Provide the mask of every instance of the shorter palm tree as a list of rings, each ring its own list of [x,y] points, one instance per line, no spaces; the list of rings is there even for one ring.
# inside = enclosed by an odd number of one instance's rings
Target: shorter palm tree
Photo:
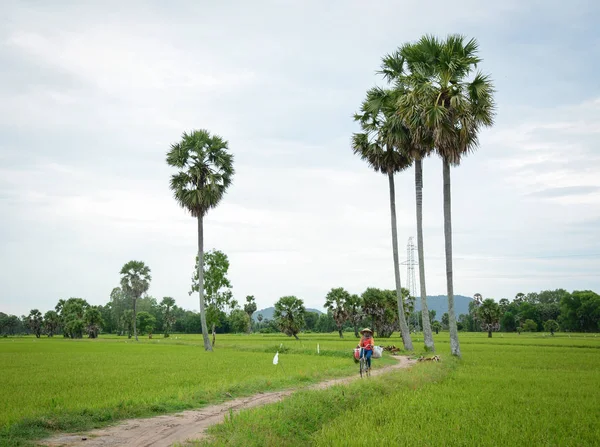
[[[488,331],[488,337],[492,339],[492,331],[499,329],[499,321],[501,314],[499,305],[492,299],[485,299],[477,309],[477,314],[478,318],[481,322],[482,328]]]
[[[164,338],[168,338],[172,327],[175,322],[175,316],[173,310],[175,303],[174,298],[170,297],[163,297],[160,305],[163,315],[163,322]]]
[[[341,288],[334,288],[329,291],[326,297],[325,308],[331,311],[335,322],[336,322],[337,327],[340,338],[343,338],[343,326],[349,317],[349,313],[348,306],[351,295],[345,289],[340,287]]]
[[[289,336],[294,336],[297,340],[299,339],[297,335],[304,325],[305,306],[302,300],[294,296],[286,296],[279,299],[275,304],[274,314],[273,317],[282,332]]]
[[[41,313],[38,309],[32,309],[29,314],[27,318],[27,322],[29,327],[38,339],[40,338],[43,327],[43,317]]]
[[[121,287],[124,293],[132,299],[133,305],[133,330],[136,341],[138,341],[136,321],[137,315],[136,304],[138,299],[142,297],[142,295],[148,291],[151,279],[150,268],[143,263],[145,262],[132,260],[125,264],[120,271],[121,277]]]

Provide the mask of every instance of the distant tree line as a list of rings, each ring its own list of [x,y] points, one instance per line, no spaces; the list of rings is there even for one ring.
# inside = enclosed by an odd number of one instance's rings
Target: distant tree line
[[[256,311],[255,297],[248,296],[243,307],[231,296],[226,305],[209,310],[211,305],[207,306],[211,330],[214,334],[259,332],[264,333],[282,332],[295,337],[302,332],[337,333],[342,337],[348,332],[358,337],[360,328],[371,325],[378,338],[386,338],[399,329],[395,290],[368,288],[360,295],[351,294],[343,288],[332,288],[325,298],[326,313],[309,312],[304,308],[304,301],[293,296],[283,297],[276,303],[273,319],[268,319],[258,314],[255,322],[251,317]],[[458,330],[472,332],[486,331],[490,337],[494,331],[513,332],[600,332],[600,295],[592,291],[575,291],[570,293],[563,289],[516,294],[512,301],[504,298],[498,301],[476,294],[469,306],[469,313],[457,316]],[[43,313],[33,308],[28,315],[19,316],[0,313],[0,334],[6,336],[29,334],[52,337],[56,335],[71,338],[96,338],[102,332],[133,338],[134,329],[132,300],[121,287],[114,287],[106,305],[92,306],[83,298],[60,299],[53,310]],[[163,297],[160,302],[151,295],[136,299],[136,324],[139,335],[149,335],[160,333],[167,337],[173,333],[201,333],[200,313],[178,307],[173,297]],[[414,300],[404,288],[406,318],[412,332],[422,329],[422,312],[414,310]],[[450,316],[446,312],[437,320],[435,310],[429,310],[429,321],[434,331],[448,330]]]
[[[556,331],[581,332],[600,332],[600,295],[592,291],[574,291],[570,293],[563,289],[527,293],[518,293],[513,300],[502,298],[498,302],[489,298],[484,300],[480,294],[476,294],[473,301],[469,304],[469,313],[460,315],[458,319],[464,330],[471,331],[487,331],[491,338],[492,331],[517,332],[535,332],[544,331],[552,333]]]

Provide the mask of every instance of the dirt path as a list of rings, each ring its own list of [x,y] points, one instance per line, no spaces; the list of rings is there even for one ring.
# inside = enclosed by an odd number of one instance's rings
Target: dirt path
[[[335,385],[348,383],[359,378],[357,374],[349,377],[324,381],[308,387],[273,392],[261,393],[247,397],[234,399],[218,405],[213,405],[194,410],[190,410],[175,414],[159,416],[149,418],[125,420],[117,425],[91,431],[84,434],[59,435],[39,442],[40,446],[57,447],[106,447],[119,446],[142,447],[167,447],[176,442],[184,443],[188,440],[195,440],[204,437],[206,429],[210,426],[223,422],[230,410],[237,411],[280,401],[300,389],[324,389]],[[407,368],[416,362],[404,356],[393,356],[399,363],[371,371],[373,377],[396,369]]]

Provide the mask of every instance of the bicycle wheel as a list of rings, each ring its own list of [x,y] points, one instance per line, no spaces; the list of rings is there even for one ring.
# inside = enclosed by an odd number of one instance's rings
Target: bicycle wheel
[[[362,378],[365,371],[365,359],[362,357],[361,357],[359,362],[359,366],[360,376]]]

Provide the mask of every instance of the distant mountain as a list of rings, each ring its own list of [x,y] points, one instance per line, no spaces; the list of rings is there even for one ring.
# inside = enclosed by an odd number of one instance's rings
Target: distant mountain
[[[258,314],[262,314],[263,318],[263,319],[267,319],[272,320],[273,318],[274,311],[274,307],[269,307],[261,310],[257,310],[257,311],[253,313],[252,317],[254,321],[258,321],[257,318]],[[311,312],[315,312],[319,314],[325,313],[321,311],[316,309],[308,308],[307,307],[306,311]]]
[[[448,311],[448,307],[447,296],[443,295],[439,295],[437,296],[428,296],[427,301],[429,310],[436,310],[435,320],[441,321],[442,315]],[[472,298],[460,295],[454,295],[456,317],[458,318],[460,314],[468,314],[468,309],[469,303],[474,300]],[[269,307],[255,312],[252,317],[254,321],[257,321],[258,314],[262,314],[263,319],[273,320],[274,307]],[[420,296],[416,298],[415,308],[417,311],[421,310]],[[320,310],[309,308],[305,311],[315,312],[322,315],[324,312]]]
[[[428,309],[436,311],[435,319],[439,321],[444,313],[448,312],[448,303],[447,296],[443,295],[436,296],[428,296],[427,301]],[[468,309],[469,303],[474,300],[472,298],[460,295],[454,295],[454,301],[456,317],[458,318],[460,314],[468,314]],[[421,310],[421,301],[420,296],[416,298],[415,308],[417,311]]]

